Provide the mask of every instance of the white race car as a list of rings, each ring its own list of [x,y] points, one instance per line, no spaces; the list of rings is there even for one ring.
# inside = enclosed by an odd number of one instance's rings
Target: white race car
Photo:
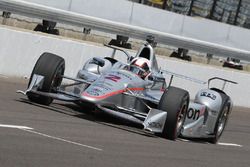
[[[216,143],[221,135],[226,125],[231,110],[233,106],[231,99],[224,91],[216,88],[209,88],[200,90],[196,95],[194,101],[190,101],[189,94],[186,90],[171,86],[173,76],[185,78],[190,80],[194,79],[170,72],[159,70],[153,48],[150,43],[145,43],[138,52],[135,57],[130,56],[127,52],[116,47],[108,46],[114,49],[123,51],[127,57],[127,63],[122,63],[113,56],[102,58],[93,58],[87,61],[75,78],[64,76],[65,62],[63,58],[51,53],[43,53],[37,61],[33,69],[28,86],[27,91],[17,91],[26,95],[30,101],[46,105],[50,105],[54,99],[73,102],[84,107],[86,105],[95,107],[97,109],[110,115],[142,125],[144,129],[160,135],[165,138],[173,140],[180,136],[187,138],[201,138],[212,143]],[[235,83],[235,82],[216,77],[209,79],[208,84],[215,79],[220,80],[226,83]],[[164,76],[166,72],[172,76],[167,86]],[[74,81],[72,84],[61,84],[64,78]],[[73,87],[73,91],[67,91],[66,87]]]

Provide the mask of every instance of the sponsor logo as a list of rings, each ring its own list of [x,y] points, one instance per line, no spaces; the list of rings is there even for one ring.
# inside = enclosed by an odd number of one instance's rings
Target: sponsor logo
[[[149,127],[160,129],[164,126],[160,123],[156,122],[148,122]]]
[[[115,75],[109,74],[109,75],[104,78],[110,80],[111,80],[115,82],[117,82],[122,78],[120,77]]]
[[[189,108],[187,112],[187,118],[189,119],[198,120],[200,115],[200,110],[198,109]]]
[[[200,96],[207,97],[213,100],[217,99],[216,98],[216,96],[214,94],[206,92],[202,92],[200,95]]]
[[[124,73],[118,72],[117,71],[117,75],[119,75],[126,78],[130,80],[132,80],[131,76],[128,75]]]
[[[98,96],[102,94],[103,92],[100,90],[96,88],[94,88],[89,90],[88,89],[87,93],[94,96]]]

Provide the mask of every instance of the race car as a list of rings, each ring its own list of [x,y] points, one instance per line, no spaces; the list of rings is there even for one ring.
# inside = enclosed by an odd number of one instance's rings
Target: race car
[[[231,57],[227,57],[226,61],[224,61],[223,66],[224,67],[235,68],[233,69],[243,70],[243,66],[240,62],[240,59],[233,58]]]
[[[50,105],[54,99],[71,102],[81,106],[92,106],[96,110],[110,115],[115,119],[117,118],[141,125],[145,131],[159,135],[167,139],[174,140],[180,137],[191,138],[198,138],[212,143],[216,143],[223,132],[233,106],[232,100],[222,89],[214,88],[210,88],[211,81],[218,80],[223,81],[225,86],[226,83],[237,83],[229,80],[216,77],[210,79],[202,84],[208,83],[208,88],[200,90],[193,101],[190,100],[189,92],[183,89],[172,86],[173,77],[179,77],[196,82],[196,79],[166,71],[160,70],[157,63],[154,48],[149,42],[145,42],[134,57],[125,51],[117,47],[106,45],[115,51],[122,51],[126,56],[127,62],[122,62],[116,59],[114,54],[109,57],[100,58],[96,57],[89,59],[82,67],[74,78],[64,75],[65,67],[65,62],[63,58],[51,53],[43,53],[37,61],[31,74],[27,90],[16,92],[26,95],[30,101],[45,105]],[[166,83],[165,75],[171,75],[171,80]],[[61,82],[64,79],[71,80],[72,83]]]

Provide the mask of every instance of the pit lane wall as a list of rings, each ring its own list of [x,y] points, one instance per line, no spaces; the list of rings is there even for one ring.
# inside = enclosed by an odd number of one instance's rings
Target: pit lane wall
[[[52,36],[46,36],[43,34],[29,31],[25,32],[5,27],[0,27],[0,77],[3,75],[10,77],[22,77],[29,76],[36,61],[43,52],[51,52],[61,56],[66,60],[66,68],[65,75],[74,77],[79,69],[83,66],[84,62],[88,59],[95,56],[109,56],[112,54],[113,50],[102,46],[91,43],[82,43],[82,41],[71,41],[73,40]],[[217,76],[238,82],[238,85],[227,85],[225,90],[232,98],[236,106],[250,107],[249,99],[250,95],[249,83],[250,83],[250,73],[240,72],[235,70],[219,68],[203,65],[185,62],[174,59],[170,59],[157,56],[159,66],[163,69],[199,79],[205,81],[212,77]],[[191,98],[194,98],[196,92],[202,88],[206,88],[207,85],[202,85],[181,79],[176,78],[173,83],[175,86],[184,88],[190,92]],[[119,53],[118,59],[123,59],[126,57]]]

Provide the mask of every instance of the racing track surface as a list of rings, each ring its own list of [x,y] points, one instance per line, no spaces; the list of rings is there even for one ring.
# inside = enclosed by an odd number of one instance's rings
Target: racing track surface
[[[70,103],[56,101],[49,107],[33,104],[28,101],[26,97],[14,92],[18,89],[25,89],[26,85],[24,81],[13,79],[8,79],[0,75],[0,166],[7,167],[17,166],[20,167],[42,167],[46,166],[61,167],[77,167],[81,166],[88,167],[96,167],[100,166],[111,167],[147,167],[151,166],[158,167],[164,166],[171,167],[183,166],[188,167],[200,166],[205,167],[217,166],[224,167],[250,167],[250,109],[239,108],[235,108],[232,114],[228,125],[219,145],[215,145],[198,142],[189,142],[180,140],[174,141],[166,140],[143,132],[133,127],[129,127],[125,125],[119,125],[118,122],[112,122],[110,118],[95,115]],[[9,125],[15,125],[19,127],[12,127]],[[235,145],[230,146],[230,143]]]

